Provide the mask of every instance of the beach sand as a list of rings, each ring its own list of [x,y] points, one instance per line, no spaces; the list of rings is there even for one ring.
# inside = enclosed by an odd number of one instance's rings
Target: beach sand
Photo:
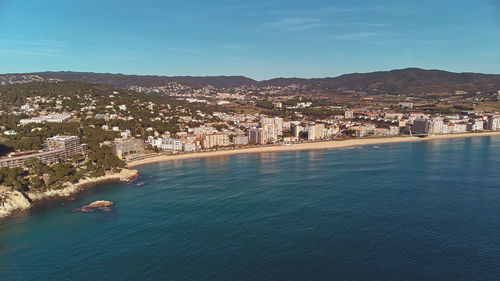
[[[368,138],[362,138],[334,141],[324,141],[303,143],[299,143],[288,145],[279,145],[261,146],[237,149],[226,150],[174,155],[164,155],[136,161],[128,163],[128,167],[134,167],[142,165],[167,161],[189,159],[211,157],[251,153],[274,152],[294,151],[303,150],[315,150],[332,149],[367,145],[408,142],[415,142],[436,140],[458,138],[481,137],[488,136],[500,136],[500,131],[494,132],[470,133],[458,134],[436,135],[423,138],[406,136],[394,137]]]

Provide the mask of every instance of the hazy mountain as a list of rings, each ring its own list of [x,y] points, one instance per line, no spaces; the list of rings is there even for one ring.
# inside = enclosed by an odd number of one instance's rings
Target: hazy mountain
[[[487,90],[500,90],[500,75],[496,74],[462,73],[455,73],[438,70],[426,70],[415,68],[407,68],[398,70],[374,72],[370,73],[359,73],[345,74],[337,77],[305,79],[299,78],[278,78],[260,82],[261,85],[279,85],[281,86],[293,83],[331,90],[341,88],[348,90],[355,90],[376,91],[398,93],[444,91],[464,90],[468,91]]]
[[[128,75],[120,74],[98,73],[74,72],[43,72],[41,73],[33,73],[45,78],[54,78],[66,81],[79,81],[104,84],[108,84],[120,87],[137,86],[143,86],[147,87],[164,85],[169,82],[177,82],[177,83],[194,87],[202,87],[207,85],[211,85],[220,88],[226,88],[237,87],[243,85],[255,85],[259,82],[249,78],[241,76],[210,76],[206,77],[184,76],[174,76],[170,77],[166,76],[152,76]]]
[[[346,74],[336,77],[307,79],[301,78],[278,78],[262,81],[258,81],[242,76],[210,76],[206,77],[176,76],[172,77],[164,76],[147,76],[101,73],[67,72],[47,72],[24,74],[16,74],[24,79],[22,75],[37,75],[45,79],[57,79],[65,81],[80,81],[112,85],[120,87],[126,87],[134,85],[147,87],[164,85],[169,82],[174,82],[195,87],[210,85],[220,88],[238,87],[244,85],[267,86],[284,86],[292,84],[304,85],[314,88],[333,91],[338,89],[367,91],[372,92],[411,93],[461,90],[470,91],[483,91],[500,90],[500,75],[496,74],[464,73],[456,73],[438,70],[426,70],[414,68],[366,73],[358,73]],[[0,82],[5,80],[7,76],[12,78],[13,74],[0,75]]]

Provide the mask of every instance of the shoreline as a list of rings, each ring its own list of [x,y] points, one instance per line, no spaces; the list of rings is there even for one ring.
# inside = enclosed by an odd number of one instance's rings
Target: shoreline
[[[130,168],[150,164],[165,162],[175,160],[180,160],[204,158],[210,157],[227,156],[241,154],[296,151],[319,150],[336,149],[349,147],[379,144],[398,143],[417,142],[437,140],[493,136],[500,136],[500,131],[492,132],[470,133],[456,134],[436,135],[424,137],[403,136],[393,137],[369,138],[358,138],[338,141],[332,140],[304,143],[296,143],[288,145],[280,145],[253,147],[217,151],[203,152],[197,152],[188,154],[172,155],[161,155],[145,159],[127,163],[127,167]]]
[[[417,142],[448,139],[454,139],[493,136],[500,136],[500,131],[493,132],[472,133],[428,136],[424,138],[407,136],[376,138],[361,138],[336,141],[332,140],[306,143],[297,143],[289,145],[279,145],[252,147],[218,151],[204,152],[176,155],[161,155],[128,163],[127,168],[118,173],[110,174],[100,177],[83,179],[75,184],[68,183],[65,188],[57,190],[51,190],[40,192],[28,192],[24,193],[0,186],[0,222],[12,217],[15,213],[28,210],[38,203],[42,201],[69,197],[87,188],[91,188],[96,185],[102,183],[127,182],[131,181],[139,175],[139,171],[131,168],[135,167],[150,164],[166,162],[174,160],[201,159],[201,158],[227,156],[241,154],[268,153],[294,151],[306,151],[336,149],[359,146],[380,144],[401,143]]]
[[[103,183],[128,182],[136,178],[139,174],[137,170],[127,169],[122,169],[121,173],[116,173],[94,178],[85,178],[74,184],[68,182],[65,188],[53,190],[29,192],[30,191],[24,193],[3,187],[0,187],[0,195],[2,200],[0,203],[0,221],[1,221],[10,217],[16,212],[25,211],[36,205],[38,203],[42,201],[69,197],[87,188],[90,188],[98,184]]]

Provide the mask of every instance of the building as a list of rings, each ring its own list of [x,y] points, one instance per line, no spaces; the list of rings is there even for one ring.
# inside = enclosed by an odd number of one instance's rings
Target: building
[[[237,146],[244,145],[248,145],[249,141],[249,137],[247,136],[242,135],[238,135],[233,137],[233,144]]]
[[[443,132],[443,130],[444,124],[442,119],[433,119],[429,120],[429,134],[442,134]]]
[[[180,140],[171,138],[169,137],[165,137],[154,139],[151,135],[148,139],[148,142],[153,146],[165,151],[181,151],[183,150],[183,146]]]
[[[202,147],[205,149],[209,149],[215,147],[221,147],[228,146],[230,145],[229,136],[228,134],[220,133],[216,133],[218,134],[213,134],[203,135],[202,138]]]
[[[284,137],[283,138],[283,143],[293,143],[298,141],[298,137],[292,136],[286,136]]]
[[[278,138],[278,137],[283,135],[283,119],[279,117],[270,118],[268,117],[262,117],[260,121],[261,127],[265,128],[269,128],[272,127],[268,125],[272,125],[274,132],[268,131],[268,138],[270,142],[277,142]]]
[[[24,125],[32,123],[42,123],[46,122],[59,123],[65,122],[71,118],[71,114],[67,113],[64,113],[60,114],[52,114],[35,117],[31,118],[23,119],[20,120],[20,125]]]
[[[408,119],[413,121],[419,119],[427,119],[430,117],[426,114],[415,112],[412,113],[409,113],[408,115]]]
[[[314,125],[312,125],[308,127],[307,132],[307,137],[309,141],[313,141],[316,140],[316,126]]]
[[[11,168],[20,167],[24,167],[27,161],[34,158],[39,159],[42,163],[47,165],[55,163],[63,160],[63,156],[59,155],[61,151],[38,151],[40,152],[34,151],[36,152],[29,152],[21,154],[17,153],[13,154],[10,154],[6,157],[0,158],[0,167],[6,167]]]
[[[62,136],[58,135],[53,137],[47,138],[44,143],[46,150],[53,151],[62,150],[61,154],[67,159],[76,154],[82,154],[86,152],[86,146],[80,143],[80,139],[76,136]]]
[[[391,112],[386,112],[385,111],[384,116],[385,119],[398,120],[402,119],[403,115],[403,113]]]
[[[400,127],[398,126],[389,126],[389,133],[391,136],[395,136],[400,134]]]
[[[413,103],[409,102],[401,102],[400,104],[399,102],[399,107],[403,108],[407,108],[412,109],[413,107]]]
[[[489,116],[488,118],[487,129],[493,131],[495,131],[500,130],[500,116]]]
[[[265,134],[265,141],[270,143],[274,143],[277,142],[278,138],[277,132],[275,129],[275,125],[272,123],[266,123],[268,124],[264,124],[263,127]]]
[[[257,144],[264,144],[266,143],[265,132],[263,128],[253,128],[248,131],[249,141],[250,143]]]
[[[124,130],[126,131],[122,131],[120,134],[121,137],[123,138],[127,138],[131,137],[131,131],[129,130]]]
[[[345,110],[344,113],[344,118],[347,119],[353,119],[354,117],[354,112],[351,110]]]
[[[375,128],[373,131],[373,135],[376,136],[390,136],[390,132],[389,128]]]
[[[71,157],[77,154],[86,154],[89,150],[87,145],[81,144],[79,138],[75,136],[55,136],[45,140],[44,145],[45,149],[41,151],[28,151],[12,153],[7,156],[0,159],[0,167],[7,167],[11,168],[18,167],[24,167],[27,161],[34,158],[39,159],[43,164],[47,165],[71,159]]]
[[[144,151],[145,149],[145,144],[143,140],[141,139],[129,138],[127,139],[115,139],[114,141],[110,142],[105,142],[102,144],[109,146],[114,154],[120,158],[121,159],[122,159],[127,155],[134,153],[139,153]]]
[[[376,136],[395,136],[399,134],[399,127],[393,126],[385,126],[381,128],[374,128],[373,131],[373,135]]]
[[[303,128],[300,126],[300,122],[296,121],[292,121],[294,122],[290,122],[290,128],[291,134],[297,138],[299,137],[300,133],[301,132]]]
[[[275,117],[274,119],[274,123],[277,136],[282,136],[283,134],[283,119],[279,117]]]
[[[325,125],[321,123],[316,123],[315,126],[315,138],[318,139],[324,139],[325,135]]]
[[[340,132],[340,128],[338,124],[331,124],[330,126],[329,124],[325,130],[325,137],[330,138],[336,135]]]
[[[428,119],[424,119],[420,118],[414,120],[411,128],[412,132],[412,134],[429,134],[429,128],[430,126],[429,121]]]
[[[455,133],[455,134],[459,133],[463,133],[467,132],[467,124],[463,123],[456,123],[458,124],[453,124],[454,125],[450,126],[450,133]]]
[[[350,134],[351,135],[355,137],[363,137],[367,136],[372,133],[373,133],[376,128],[375,129],[375,125],[369,124],[371,125],[367,125],[353,126],[349,128]]]
[[[477,120],[473,120],[467,124],[467,131],[471,131],[469,132],[476,131],[480,131],[484,130],[484,122],[485,121],[476,119]]]
[[[217,130],[213,127],[208,127],[202,126],[200,127],[194,128],[192,129],[192,133],[195,135],[214,134]]]
[[[197,147],[195,142],[187,142],[183,143],[183,150],[186,152],[195,152],[197,151]]]

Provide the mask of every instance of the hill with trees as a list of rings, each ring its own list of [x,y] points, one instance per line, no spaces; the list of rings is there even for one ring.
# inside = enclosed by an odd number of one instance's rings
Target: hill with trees
[[[416,68],[407,68],[395,70],[364,73],[356,73],[346,74],[335,77],[305,79],[301,78],[277,78],[268,80],[258,81],[242,76],[212,76],[204,77],[182,76],[150,76],[97,73],[69,72],[49,72],[33,73],[45,79],[59,79],[65,81],[79,81],[111,85],[123,88],[131,86],[139,86],[148,87],[165,85],[171,81],[196,88],[211,85],[220,88],[230,88],[242,86],[285,86],[293,84],[302,85],[327,91],[344,90],[350,90],[374,92],[384,92],[397,94],[402,93],[411,93],[451,91],[459,90],[468,91],[495,91],[500,89],[500,74],[457,73],[439,70],[427,70]]]

